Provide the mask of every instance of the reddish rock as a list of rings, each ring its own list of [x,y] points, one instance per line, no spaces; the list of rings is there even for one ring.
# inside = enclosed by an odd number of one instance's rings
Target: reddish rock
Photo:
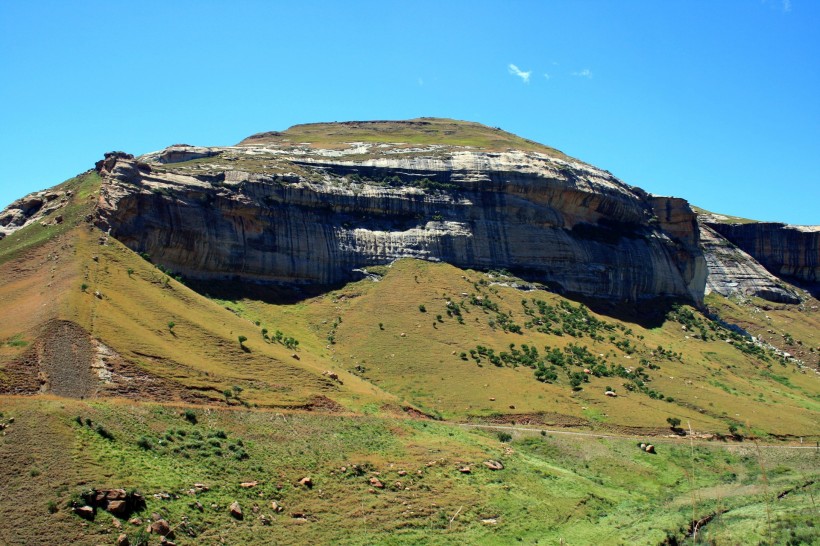
[[[236,501],[231,504],[230,509],[230,515],[235,518],[240,520],[243,519],[243,514],[240,506],[238,502],[237,503]]]
[[[118,537],[116,541],[116,546],[130,546],[130,542],[128,537],[125,533],[121,533]]]
[[[306,476],[299,480],[299,484],[304,486],[308,488],[312,488],[314,484],[311,478],[312,477]]]
[[[463,474],[469,474],[471,473],[471,469],[469,466],[466,466],[459,468],[459,472]]]
[[[495,471],[504,469],[504,466],[502,462],[494,460],[488,460],[483,463],[487,468],[488,468]]]
[[[115,515],[126,515],[128,512],[128,508],[127,504],[125,500],[112,500],[107,503],[106,510],[111,513]]]
[[[246,482],[240,483],[240,487],[245,488],[251,488],[255,487],[260,483],[257,481],[252,481],[250,482]]]
[[[89,520],[93,520],[95,515],[94,508],[90,506],[86,505],[84,506],[76,507],[73,509],[74,513],[81,517],[81,518]]]
[[[370,485],[373,487],[377,488],[382,489],[385,487],[383,483],[377,478],[372,476],[369,480]]]
[[[109,490],[101,491],[105,494],[105,498],[110,501],[113,500],[125,500],[127,497],[127,492],[123,489],[113,489]]]
[[[146,528],[146,532],[163,536],[168,537],[172,537],[173,535],[171,528],[167,521],[163,519],[158,519],[150,523]]]

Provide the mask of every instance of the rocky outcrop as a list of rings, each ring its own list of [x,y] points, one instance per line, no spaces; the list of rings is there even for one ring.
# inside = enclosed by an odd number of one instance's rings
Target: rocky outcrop
[[[357,279],[357,270],[406,257],[447,262],[464,268],[505,268],[567,294],[620,301],[636,301],[664,296],[701,301],[706,278],[694,214],[684,200],[654,197],[621,182],[608,173],[578,162],[565,161],[534,152],[483,152],[448,148],[427,154],[415,149],[403,155],[395,151],[348,162],[336,158],[341,152],[276,150],[247,148],[226,150],[224,161],[253,157],[259,172],[234,169],[231,163],[194,172],[161,166],[162,153],[141,157],[152,169],[143,169],[138,161],[119,157],[104,179],[99,204],[100,226],[136,251],[147,253],[157,262],[190,277],[328,284]]]
[[[815,290],[820,286],[820,226],[796,226],[770,222],[728,223],[706,220],[706,225],[755,259],[770,272],[778,277],[792,280]]]
[[[0,239],[26,226],[39,221],[43,221],[52,213],[64,207],[72,195],[71,191],[62,191],[56,189],[36,192],[28,195],[12,203],[5,209],[0,212]],[[60,223],[54,217],[53,223]]]
[[[801,300],[795,291],[769,272],[753,258],[706,225],[700,225],[701,244],[708,268],[706,293],[715,292],[727,297],[735,295],[754,296],[778,303],[799,303]]]
[[[174,145],[162,151],[157,157],[157,161],[164,164],[173,163],[184,162],[196,159],[212,157],[219,155],[221,151],[209,148],[184,145]]]

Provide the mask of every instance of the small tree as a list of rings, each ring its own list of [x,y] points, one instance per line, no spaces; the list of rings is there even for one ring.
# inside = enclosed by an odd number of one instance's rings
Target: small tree
[[[420,312],[424,313],[425,311],[426,313],[426,309],[425,305],[421,304],[420,304],[418,308]]]
[[[238,338],[238,339],[240,346],[244,346],[244,342],[247,341],[247,337],[243,335],[239,335]]]
[[[171,331],[173,334],[173,330],[175,326],[175,322],[173,321],[169,321],[167,325],[170,332]]]
[[[678,418],[674,417],[668,417],[666,420],[669,424],[672,429],[674,430],[678,428],[681,422],[682,421]]]

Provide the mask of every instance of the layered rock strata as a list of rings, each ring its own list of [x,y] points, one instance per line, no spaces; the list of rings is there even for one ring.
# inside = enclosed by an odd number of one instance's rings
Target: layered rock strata
[[[753,258],[706,225],[700,225],[701,244],[708,268],[706,293],[715,292],[727,297],[735,295],[759,297],[774,302],[795,304],[801,301],[797,293],[783,282],[769,272]]]
[[[820,284],[820,226],[797,226],[780,223],[762,222],[742,223],[726,223],[707,220],[706,225],[750,255],[769,271],[778,277],[792,279],[809,287],[817,288]]]
[[[407,257],[447,262],[459,267],[483,269],[505,268],[531,280],[540,281],[563,293],[619,301],[636,301],[664,296],[700,302],[707,275],[695,215],[684,200],[651,196],[621,182],[606,172],[575,161],[566,161],[535,152],[486,152],[455,148],[391,150],[348,161],[339,150],[303,150],[262,148],[186,149],[177,145],[172,152],[164,151],[135,159],[119,157],[105,163],[98,209],[100,226],[136,251],[149,254],[153,260],[189,277],[297,283],[333,284],[357,278],[357,270]],[[215,162],[193,169],[168,163],[180,158]],[[350,144],[358,155],[364,147],[360,144]]]

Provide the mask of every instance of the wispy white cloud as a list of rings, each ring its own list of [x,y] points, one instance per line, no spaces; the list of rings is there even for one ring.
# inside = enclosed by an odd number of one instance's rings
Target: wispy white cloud
[[[578,77],[582,77],[590,79],[593,77],[592,73],[589,69],[585,69],[575,72],[572,73],[572,75]]]
[[[549,80],[551,77],[549,73],[544,73],[544,75],[545,79]]]
[[[524,83],[529,83],[530,78],[532,71],[523,71],[513,64],[509,64],[508,67],[509,73],[513,75],[521,78]]]
[[[792,0],[782,0],[782,7],[784,12],[790,12],[792,8],[791,1]]]
[[[424,81],[423,78],[419,77],[417,80],[417,82],[419,86],[423,86],[424,85]]]

